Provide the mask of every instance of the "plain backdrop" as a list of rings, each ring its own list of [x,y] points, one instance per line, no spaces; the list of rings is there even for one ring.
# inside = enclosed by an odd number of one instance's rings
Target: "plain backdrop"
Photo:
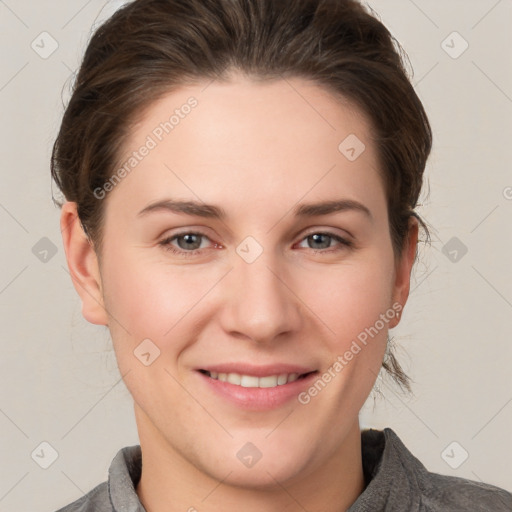
[[[414,72],[414,83],[430,117],[434,134],[434,147],[427,171],[429,194],[426,188],[419,211],[432,228],[432,246],[422,248],[415,272],[410,299],[399,327],[394,332],[399,359],[413,379],[413,396],[404,395],[386,379],[381,379],[361,415],[362,427],[392,427],[410,450],[432,471],[488,482],[512,491],[512,346],[510,333],[512,312],[512,235],[512,157],[512,2],[508,0],[376,0],[369,2],[408,53]],[[104,0],[56,0],[52,1],[0,0],[0,55],[1,162],[0,215],[1,235],[0,302],[1,325],[0,394],[0,511],[49,512],[66,505],[106,479],[108,466],[120,447],[138,443],[131,398],[119,376],[107,329],[90,325],[81,317],[81,305],[68,275],[59,228],[59,210],[52,204],[49,157],[72,80],[94,23],[104,6]]]

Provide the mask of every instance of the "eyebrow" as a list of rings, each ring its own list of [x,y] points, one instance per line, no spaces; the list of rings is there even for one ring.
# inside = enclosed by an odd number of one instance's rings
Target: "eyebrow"
[[[369,208],[357,201],[348,199],[344,199],[340,200],[336,200],[313,203],[298,205],[294,210],[294,215],[301,217],[309,217],[326,215],[339,212],[348,211],[357,211],[362,213],[371,219],[373,218]]]
[[[194,201],[186,201],[169,199],[165,199],[150,204],[138,213],[138,216],[144,216],[152,212],[163,211],[168,211],[174,213],[182,213],[188,215],[214,219],[225,220],[228,216],[223,208],[216,206]],[[356,211],[365,214],[369,219],[373,218],[369,209],[364,205],[357,201],[349,199],[341,199],[302,204],[296,206],[293,210],[293,214],[298,217],[311,217],[327,215],[339,212],[348,211]]]

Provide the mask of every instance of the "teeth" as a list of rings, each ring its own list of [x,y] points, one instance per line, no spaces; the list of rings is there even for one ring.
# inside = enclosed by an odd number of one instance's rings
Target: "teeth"
[[[242,375],[240,385],[243,387],[250,387],[254,388],[255,387],[259,387],[259,378],[254,376]]]
[[[298,373],[271,375],[272,376],[259,377],[234,373],[229,373],[207,372],[208,375],[213,379],[248,388],[270,388],[282,385],[296,381],[299,377]]]
[[[242,379],[240,375],[235,373],[229,373],[227,376],[227,382],[233,384],[237,385],[241,385],[241,381]]]
[[[280,385],[286,384],[288,379],[288,375],[286,374],[282,374],[280,375],[279,375],[277,380],[277,384]]]
[[[267,377],[263,377],[259,378],[259,387],[264,388],[276,387],[278,384],[278,376],[265,376]]]

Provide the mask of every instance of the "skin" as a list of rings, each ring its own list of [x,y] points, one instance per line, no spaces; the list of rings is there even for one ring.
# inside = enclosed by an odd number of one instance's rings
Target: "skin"
[[[67,202],[62,209],[63,240],[70,272],[88,322],[109,326],[120,371],[133,399],[143,458],[143,472],[136,492],[149,512],[196,510],[205,511],[345,511],[364,489],[358,414],[371,390],[382,363],[388,331],[400,321],[394,317],[306,406],[294,399],[277,408],[261,411],[244,410],[212,392],[195,370],[203,365],[242,361],[258,365],[288,362],[326,371],[357,337],[395,303],[405,306],[417,241],[417,223],[411,218],[409,237],[397,258],[391,243],[385,192],[369,121],[356,109],[303,78],[260,83],[234,74],[228,82],[189,86],[176,90],[151,105],[125,142],[125,157],[141,146],[157,125],[194,95],[199,104],[106,196],[102,255],[99,259],[77,220],[75,203]],[[224,208],[227,218],[218,220],[160,210],[138,216],[147,205],[165,198],[195,200]],[[368,208],[370,215],[354,209],[308,218],[294,217],[293,210],[298,204],[337,199],[355,200]],[[177,239],[167,244],[181,251],[200,243],[201,253],[186,257],[174,254],[158,243],[175,234],[202,232],[197,244]],[[352,163],[337,148],[349,134],[355,134],[367,147]],[[257,240],[264,252],[250,265],[235,250],[248,235]],[[134,350],[147,337],[159,348],[161,354],[147,367],[134,356]],[[249,469],[235,455],[249,441],[261,451],[263,457]],[[324,231],[352,241],[351,248],[328,237],[316,242],[309,236]]]

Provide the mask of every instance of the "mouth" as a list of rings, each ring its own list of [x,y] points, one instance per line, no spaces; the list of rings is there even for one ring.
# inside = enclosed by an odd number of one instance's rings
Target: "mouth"
[[[278,408],[298,399],[299,394],[312,384],[319,371],[308,368],[283,364],[261,367],[241,363],[239,364],[225,364],[208,368],[198,368],[196,372],[205,387],[205,393],[211,393],[223,402],[239,409],[257,411],[264,411]]]
[[[210,371],[201,369],[200,372],[201,373],[212,379],[247,388],[274,388],[278,386],[282,386],[306,378],[311,374],[316,373],[316,371],[312,371],[304,373],[283,373],[257,377],[259,376],[236,373],[233,372],[229,373]]]

